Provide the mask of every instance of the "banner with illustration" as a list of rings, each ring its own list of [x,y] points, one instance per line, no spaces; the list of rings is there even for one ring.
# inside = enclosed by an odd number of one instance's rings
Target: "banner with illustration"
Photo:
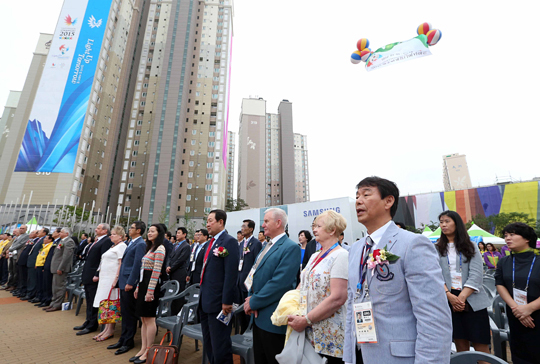
[[[38,172],[73,173],[77,153],[92,87],[98,63],[112,0],[65,0],[61,12],[34,101],[16,165],[15,172]]]
[[[426,35],[421,34],[416,37],[403,42],[392,43],[378,49],[370,55],[366,62],[366,70],[370,71],[398,63],[418,58],[431,55],[431,53],[428,47],[427,39]]]

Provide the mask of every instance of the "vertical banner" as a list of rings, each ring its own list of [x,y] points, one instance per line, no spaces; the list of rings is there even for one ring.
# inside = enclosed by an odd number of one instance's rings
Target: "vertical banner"
[[[15,169],[16,172],[39,172],[72,173],[74,168],[77,153],[92,87],[97,67],[112,0],[65,0],[50,49],[32,108]]]

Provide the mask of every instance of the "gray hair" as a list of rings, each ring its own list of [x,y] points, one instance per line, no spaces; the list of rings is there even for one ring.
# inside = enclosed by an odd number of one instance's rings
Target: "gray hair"
[[[275,220],[281,220],[282,222],[283,230],[287,226],[288,218],[288,217],[285,211],[281,209],[277,208],[271,208],[267,210],[266,209],[266,213],[271,212],[272,214],[272,218]]]
[[[110,225],[106,223],[102,223],[99,225],[101,225],[103,230],[104,228],[107,232],[107,234],[110,234],[111,230]]]
[[[68,234],[68,236],[71,235],[71,231],[70,228],[66,227],[62,227],[64,228],[60,229]]]

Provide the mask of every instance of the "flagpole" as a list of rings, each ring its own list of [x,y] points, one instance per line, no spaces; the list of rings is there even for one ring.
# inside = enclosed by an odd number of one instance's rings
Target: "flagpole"
[[[21,204],[21,212],[22,212],[23,207],[25,199],[25,195],[24,193],[23,198]],[[17,217],[17,224],[16,224],[18,228],[21,213],[20,213],[19,213]]]
[[[80,223],[80,226],[78,234],[79,239],[80,237],[80,233],[82,228],[82,224],[83,222],[85,209],[86,203],[85,204],[84,202],[83,207]]]
[[[87,223],[85,227],[85,230],[89,229],[88,228],[88,224],[90,223],[90,219],[94,220],[93,219],[93,212],[95,205],[95,200],[93,200],[91,209],[90,210],[89,217],[87,221]],[[93,225],[93,220],[92,223]]]
[[[39,226],[39,217],[41,217],[42,206],[43,206],[41,203],[40,208],[38,214],[38,219],[36,221],[38,224]]]
[[[26,218],[28,218],[30,205],[33,194],[33,190],[31,190],[31,191],[28,202],[27,207],[26,214]]]

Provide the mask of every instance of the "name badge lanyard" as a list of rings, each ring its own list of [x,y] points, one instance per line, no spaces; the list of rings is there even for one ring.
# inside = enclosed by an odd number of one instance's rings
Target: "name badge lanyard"
[[[362,257],[361,259],[359,271],[359,281],[357,285],[357,296],[361,296],[360,295],[364,281],[365,281],[366,277],[367,270],[364,271],[364,268],[367,267],[367,260],[369,256],[369,252],[370,252],[373,246],[370,244],[366,244],[363,249]],[[367,290],[365,294],[369,294]],[[369,245],[369,248],[366,247]]]
[[[460,262],[460,266],[459,269],[460,269],[459,271],[461,275],[462,272],[462,255],[463,254],[459,253]],[[450,262],[448,257],[447,255],[447,260],[450,267]]]
[[[311,272],[331,251],[339,245],[339,243],[337,242],[329,248],[322,256],[319,253],[320,257],[316,258],[313,265],[312,265],[307,273]]]
[[[534,256],[530,269],[528,275],[526,283],[526,286],[524,291],[527,292],[530,278],[535,261],[536,257],[537,256]],[[513,266],[512,283],[512,287],[515,288],[515,257],[513,257]]]

